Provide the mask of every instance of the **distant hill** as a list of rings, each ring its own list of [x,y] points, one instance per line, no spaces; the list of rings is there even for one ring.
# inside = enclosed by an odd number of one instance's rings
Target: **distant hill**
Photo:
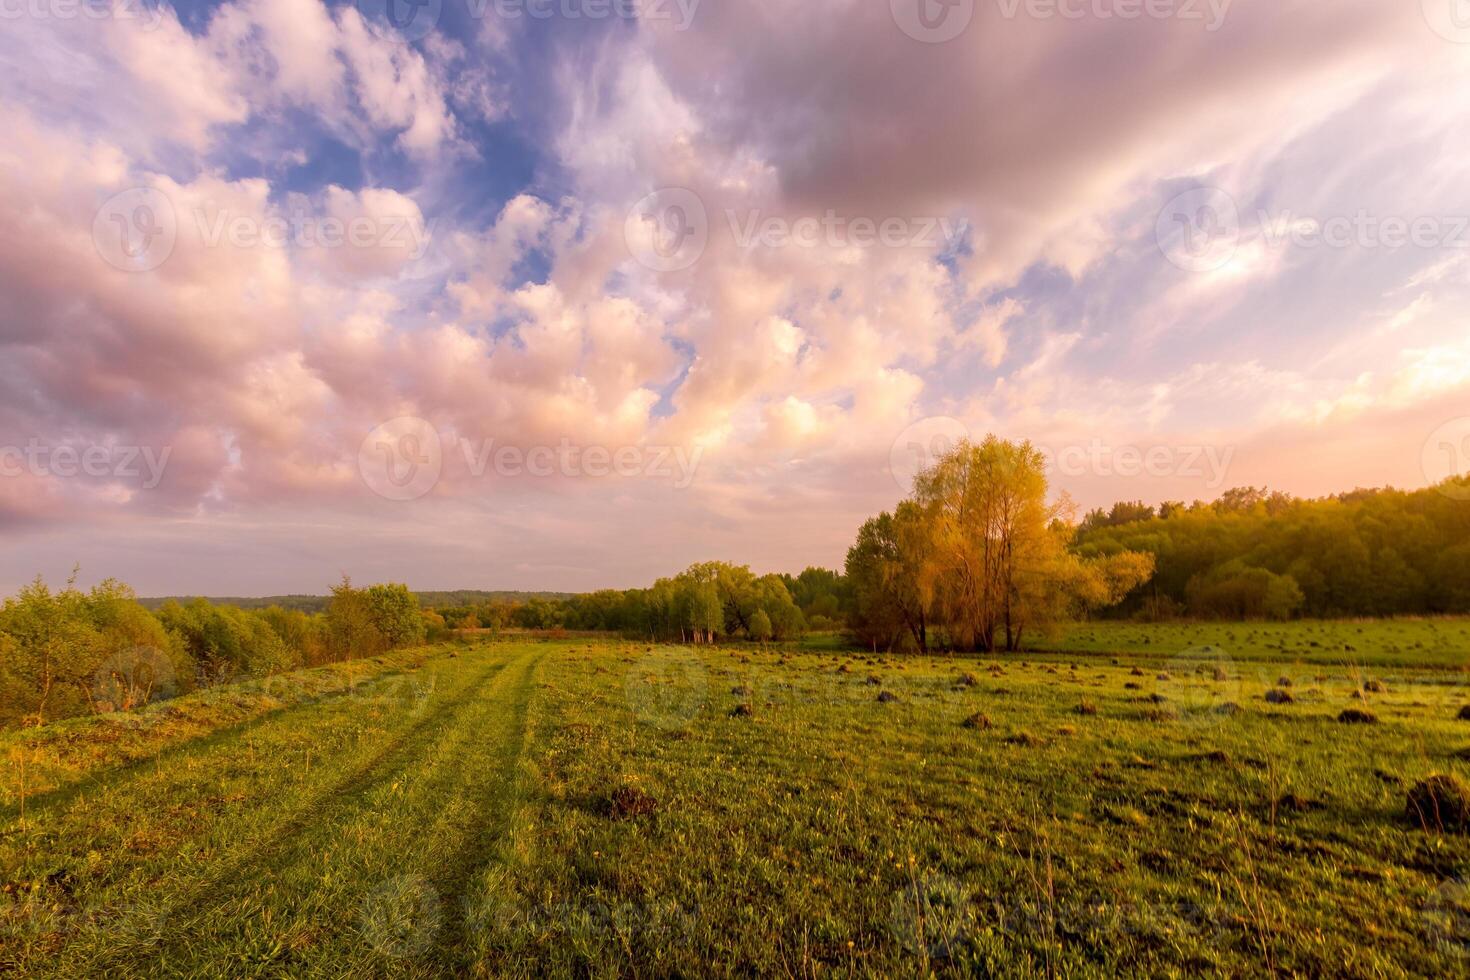
[[[549,592],[459,590],[422,592],[417,593],[421,606],[442,608],[467,606],[492,602],[524,602],[533,599],[558,600],[572,597],[573,593]],[[331,596],[305,595],[287,595],[264,597],[202,597],[212,604],[232,606],[244,609],[261,609],[274,606],[311,613],[324,611]],[[140,598],[139,602],[148,609],[155,610],[170,600],[185,603],[201,597],[190,596]]]

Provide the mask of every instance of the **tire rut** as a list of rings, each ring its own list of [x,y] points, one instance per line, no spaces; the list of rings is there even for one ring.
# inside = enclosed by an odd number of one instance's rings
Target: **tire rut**
[[[487,868],[496,863],[518,798],[516,790],[518,762],[524,756],[529,736],[527,722],[534,693],[532,688],[544,656],[540,653],[534,661],[529,662],[507,695],[510,699],[495,770],[500,775],[475,790],[483,801],[476,820],[459,833],[460,846],[455,851],[462,857],[453,864],[440,868],[429,876],[439,890],[447,913],[444,933],[435,959],[442,959],[441,967],[460,974],[470,965],[469,924],[472,920],[471,891],[474,882]]]
[[[286,721],[300,712],[321,707],[325,703],[337,708],[342,699],[360,695],[363,691],[401,681],[431,667],[432,660],[419,666],[387,671],[360,682],[307,697],[239,720],[230,724],[167,744],[155,753],[86,773],[75,780],[27,798],[27,811],[39,817],[59,807],[63,807],[91,791],[119,789],[155,768],[196,753],[207,754],[225,750],[269,725]],[[0,808],[0,823],[16,820],[20,814],[18,804]]]
[[[203,869],[195,886],[183,889],[160,915],[160,921],[170,921],[170,931],[174,931],[174,921],[181,910],[191,910],[190,919],[219,906],[238,888],[238,882],[251,880],[248,869],[263,865],[291,849],[297,837],[311,825],[322,821],[324,815],[348,807],[366,792],[405,769],[440,732],[474,702],[485,686],[510,666],[510,660],[488,663],[458,692],[438,704],[349,773],[322,786],[312,796],[251,840],[234,848],[225,857]],[[175,942],[165,942],[160,950],[173,947]]]

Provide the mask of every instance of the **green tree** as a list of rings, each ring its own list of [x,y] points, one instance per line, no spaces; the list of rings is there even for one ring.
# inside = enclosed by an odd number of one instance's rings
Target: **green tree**
[[[54,594],[39,577],[0,607],[0,630],[9,638],[0,670],[0,685],[13,696],[3,710],[8,719],[40,724],[48,720],[88,711],[91,677],[102,659],[102,640],[87,614],[84,596],[75,587],[75,573],[65,589]]]
[[[849,617],[849,628],[862,645],[891,649],[907,637],[919,651],[927,653],[929,644],[930,598],[920,590],[920,571],[927,560],[927,539],[918,508],[910,502],[903,502],[894,514],[884,513],[866,522],[859,530],[856,542],[847,554],[845,569],[854,604]]]
[[[374,627],[372,614],[365,591],[353,587],[350,578],[344,575],[340,583],[334,587],[325,615],[326,629],[330,649],[337,660],[346,660],[377,655],[384,650],[383,639]]]
[[[759,609],[751,616],[750,633],[750,639],[763,643],[770,641],[773,636],[773,627],[770,619],[764,610]]]
[[[386,650],[421,644],[425,636],[425,624],[417,596],[402,584],[380,584],[369,587],[366,591],[366,603],[371,624]]]

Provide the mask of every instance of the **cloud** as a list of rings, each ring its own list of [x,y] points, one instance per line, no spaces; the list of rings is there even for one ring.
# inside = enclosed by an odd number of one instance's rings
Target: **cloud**
[[[885,4],[775,0],[701,7],[688,31],[652,20],[602,30],[443,24],[416,45],[372,31],[355,8],[309,0],[233,0],[182,18],[165,6],[155,24],[18,20],[0,43],[15,93],[0,113],[8,141],[0,161],[0,442],[169,448],[165,478],[0,479],[0,521],[64,551],[91,548],[57,528],[105,523],[112,542],[153,542],[197,556],[296,552],[316,576],[341,552],[374,568],[373,540],[416,541],[399,576],[459,578],[513,568],[521,585],[629,584],[707,553],[783,567],[840,559],[854,524],[898,495],[887,461],[894,441],[916,417],[951,414],[982,430],[1060,445],[1205,443],[1237,450],[1230,477],[1308,491],[1412,475],[1413,449],[1470,382],[1462,318],[1470,293],[1462,247],[1304,246],[1281,231],[1345,217],[1453,219],[1470,211],[1462,173],[1465,54],[1435,37],[1414,10],[1362,0],[1325,7],[1236,0],[1217,31],[1186,21],[1010,18],[986,3],[954,42],[928,46],[902,33]],[[474,472],[461,448],[495,446],[697,447],[704,452],[693,485],[677,493],[663,480],[527,480]],[[426,418],[444,440],[444,477],[423,501],[402,505],[373,496],[357,467],[366,433],[400,415]],[[1230,261],[1199,271],[1172,265],[1156,228],[1165,201],[1195,187],[1216,187],[1240,212]],[[634,205],[666,187],[686,190],[702,210],[702,251],[674,271],[652,267],[626,237]],[[1218,490],[1182,476],[1139,480],[1094,473],[1062,484],[1086,506],[1139,495],[1204,496]],[[109,235],[141,232],[139,199],[172,216],[169,253],[144,272]],[[1358,431],[1393,461],[1364,452],[1337,459]],[[506,557],[487,564],[479,540]]]

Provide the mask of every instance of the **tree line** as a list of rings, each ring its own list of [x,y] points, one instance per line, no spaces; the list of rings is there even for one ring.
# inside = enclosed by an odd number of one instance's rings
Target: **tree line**
[[[1080,524],[1074,549],[1089,559],[1131,551],[1152,554],[1157,566],[1154,576],[1120,605],[1115,614],[1158,620],[1182,615],[1214,619],[1470,614],[1470,479],[1460,478],[1424,490],[1362,489],[1318,499],[1302,499],[1256,487],[1232,489],[1215,502],[1166,502],[1156,508],[1136,501],[1089,513]]]
[[[53,590],[39,578],[0,605],[0,726],[40,723],[81,714],[127,709],[220,682],[377,655],[392,649],[421,643],[432,632],[443,632],[443,620],[422,608],[405,585],[387,584],[356,589],[347,578],[334,588],[322,614],[278,607],[250,610],[195,599],[187,603],[168,601],[153,612],[143,606],[128,586],[110,579],[85,592],[75,586],[75,573],[63,589]]]
[[[524,602],[494,602],[437,610],[449,629],[563,629],[612,632],[630,637],[663,642],[707,643],[735,637],[760,641],[792,639],[811,627],[838,628],[842,611],[840,600],[828,590],[840,587],[840,578],[833,573],[810,569],[797,577],[773,574],[758,576],[747,566],[718,561],[696,563],[680,573],[642,589],[605,590],[559,599],[534,598]],[[797,604],[795,594],[807,598],[806,609]]]

